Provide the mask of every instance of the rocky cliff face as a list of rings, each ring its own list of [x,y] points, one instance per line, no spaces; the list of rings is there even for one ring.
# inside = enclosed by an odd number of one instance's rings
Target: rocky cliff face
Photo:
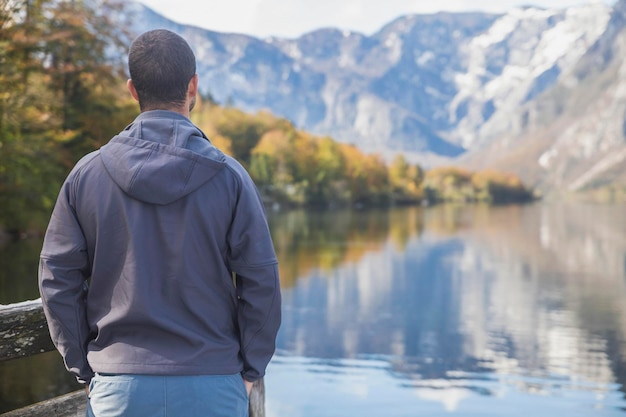
[[[527,180],[544,188],[572,191],[579,191],[614,185],[624,188],[626,184],[626,123],[626,62],[623,58],[626,53],[626,1],[620,1],[614,8],[602,34],[577,61],[568,66],[544,94],[516,109],[509,123],[522,127],[508,135],[501,134],[493,138],[483,150],[471,150],[464,158],[476,166],[487,160],[500,169],[506,168],[523,174]]]
[[[371,36],[331,29],[318,30],[294,39],[259,39],[244,35],[219,33],[176,24],[133,2],[128,24],[136,33],[153,27],[166,27],[184,35],[197,53],[202,91],[211,93],[219,102],[227,102],[250,112],[265,108],[294,122],[299,128],[361,146],[364,150],[390,154],[401,152],[426,165],[439,161],[511,168],[532,182],[580,189],[601,183],[609,172],[613,179],[620,178],[621,146],[624,139],[625,81],[623,63],[626,0],[620,1],[614,8],[598,3],[562,10],[520,8],[503,15],[475,13],[447,13],[405,16],[395,20]]]

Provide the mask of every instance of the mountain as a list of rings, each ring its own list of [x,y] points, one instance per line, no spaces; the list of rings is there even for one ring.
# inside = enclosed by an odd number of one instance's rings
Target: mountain
[[[486,160],[493,161],[492,166],[501,169],[505,168],[521,173],[530,182],[542,188],[576,192],[610,188],[621,195],[626,188],[626,80],[626,11],[626,1],[622,0],[616,4],[601,36],[587,49],[582,57],[561,74],[546,93],[517,109],[510,119],[510,124],[522,127],[508,135],[501,135],[493,140],[483,149],[472,151],[463,157],[470,166],[479,166]]]
[[[202,92],[209,92],[216,100],[253,112],[264,108],[289,119],[300,128],[388,155],[400,152],[425,166],[443,162],[512,170],[534,185],[575,190],[609,184],[626,177],[620,168],[621,158],[626,158],[623,89],[620,75],[623,52],[626,0],[619,1],[614,8],[598,3],[564,9],[516,8],[505,14],[467,13],[447,13],[401,16],[371,35],[325,28],[294,39],[260,39],[245,35],[216,32],[173,22],[138,3],[130,3],[122,23],[136,33],[159,27],[176,31],[188,39],[197,56]]]

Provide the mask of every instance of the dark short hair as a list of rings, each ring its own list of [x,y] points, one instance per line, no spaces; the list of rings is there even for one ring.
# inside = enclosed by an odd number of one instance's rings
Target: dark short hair
[[[196,62],[194,53],[186,41],[180,36],[168,30],[161,29],[145,32],[134,40],[130,48],[128,60],[130,77],[139,97],[139,102],[141,109],[162,105],[172,106],[184,104],[188,88],[189,82],[196,72]]]

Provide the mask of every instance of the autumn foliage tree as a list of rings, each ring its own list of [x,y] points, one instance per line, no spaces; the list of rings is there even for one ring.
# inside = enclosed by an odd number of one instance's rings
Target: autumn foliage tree
[[[422,169],[419,165],[411,165],[402,154],[398,154],[394,159],[389,167],[389,179],[391,188],[392,198],[395,202],[402,203],[414,203],[423,199],[423,191],[422,184],[424,177],[424,173]]]
[[[476,200],[499,204],[506,203],[512,203],[520,201],[526,201],[532,199],[532,194],[524,185],[519,177],[515,175],[492,170],[484,170],[472,174],[472,184],[476,194]]]
[[[64,175],[78,158],[106,141],[128,118],[131,107],[123,98],[122,65],[117,66],[107,55],[117,43],[118,31],[109,20],[110,10],[122,6],[106,0],[94,0],[87,2],[76,0],[0,0],[0,200],[0,226],[18,231],[40,228],[44,226]]]
[[[480,202],[495,204],[500,204],[531,201],[533,197],[532,192],[525,187],[517,175],[490,170],[473,172],[457,167],[439,167],[426,172],[424,180],[424,196],[430,203],[449,202],[465,203]]]

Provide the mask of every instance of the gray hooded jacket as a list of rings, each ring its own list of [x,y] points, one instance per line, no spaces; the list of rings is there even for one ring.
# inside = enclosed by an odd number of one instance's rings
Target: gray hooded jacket
[[[275,341],[280,321],[280,295],[277,262],[261,200],[253,183],[241,165],[212,146],[204,134],[185,117],[173,112],[157,110],[143,113],[124,131],[103,147],[80,160],[63,184],[46,233],[39,267],[39,287],[52,339],[64,359],[67,367],[81,382],[88,383],[94,372],[173,375],[242,374],[249,382],[261,378],[275,349]]]

